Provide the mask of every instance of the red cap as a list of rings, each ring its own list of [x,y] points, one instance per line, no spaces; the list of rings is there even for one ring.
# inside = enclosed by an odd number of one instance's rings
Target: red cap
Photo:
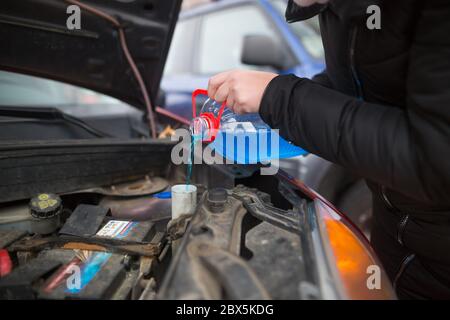
[[[211,129],[210,136],[206,139],[202,141],[206,142],[210,142],[214,141],[218,130],[220,125],[220,120],[222,116],[222,114],[226,105],[226,101],[222,102],[222,103],[220,107],[219,113],[216,118],[213,113],[203,113],[199,116],[203,116],[208,122],[211,126]],[[193,91],[192,96],[192,111],[193,117],[194,119],[197,115],[196,106],[196,97],[199,95],[206,95],[207,97],[208,93],[207,90],[203,89],[197,89]]]
[[[12,268],[12,262],[10,257],[8,251],[4,249],[0,249],[0,278],[5,276],[11,272]]]

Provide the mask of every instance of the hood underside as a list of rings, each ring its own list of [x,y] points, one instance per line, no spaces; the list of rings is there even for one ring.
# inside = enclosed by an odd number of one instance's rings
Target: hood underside
[[[88,6],[105,15],[101,16],[81,7],[80,13],[80,29],[69,30],[67,22],[75,12],[67,9],[72,3],[62,0],[1,0],[0,5],[0,38],[2,42],[0,56],[0,69],[38,76],[73,84],[112,96],[142,109],[146,107],[144,97],[121,42],[119,29],[123,30],[126,46],[141,75],[148,94],[152,103],[156,98],[174,28],[181,5],[181,0],[79,0],[81,4]],[[114,25],[106,16],[113,17],[121,26]],[[76,20],[69,20],[71,27]]]

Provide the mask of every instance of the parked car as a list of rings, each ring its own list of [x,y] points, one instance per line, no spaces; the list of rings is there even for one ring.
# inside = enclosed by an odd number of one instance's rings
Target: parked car
[[[197,187],[197,206],[194,211],[171,220],[171,185],[186,182],[186,167],[173,165],[170,155],[175,142],[149,137],[150,133],[140,134],[132,129],[125,135],[121,129],[132,114],[145,114],[134,118],[139,127],[151,132],[147,96],[154,107],[167,54],[182,1],[82,1],[83,29],[67,30],[65,23],[66,9],[60,0],[2,0],[0,4],[2,14],[0,36],[8,46],[0,52],[0,68],[9,72],[2,73],[4,89],[9,78],[15,92],[0,109],[0,299],[266,299],[393,299],[395,295],[387,277],[365,237],[349,220],[320,195],[281,170],[274,176],[260,175],[260,165],[195,165],[191,182]],[[109,111],[99,100],[117,103],[116,98],[127,104],[116,127],[106,125],[110,116]],[[62,83],[75,85],[96,102],[90,105],[84,101],[74,101],[57,91],[65,88]],[[29,80],[33,93],[40,85],[42,98],[38,105],[14,94],[27,95],[25,87]],[[80,109],[97,108],[96,121]],[[378,278],[376,291],[367,283],[370,274]],[[19,73],[40,78],[20,78]],[[44,78],[59,82],[39,82]],[[105,111],[106,120],[101,118],[101,111]],[[78,111],[68,115],[70,108]]]
[[[195,88],[206,88],[209,77],[221,71],[243,67],[261,69],[269,69],[284,74],[293,73],[307,77],[311,77],[324,69],[323,49],[320,34],[313,26],[311,22],[287,25],[283,17],[286,2],[282,0],[267,1],[239,0],[230,1],[218,1],[181,12],[175,32],[171,49],[168,56],[161,86],[166,95],[165,108],[170,111],[187,119],[191,119],[191,93]]]
[[[282,74],[292,73],[304,77],[310,78],[325,69],[323,48],[317,18],[288,25],[285,21],[284,15],[286,0],[231,0],[214,2],[181,12],[174,36],[171,49],[169,53],[161,86],[165,95],[165,109],[171,113],[184,118],[186,123],[191,117],[191,94],[194,89],[207,87],[209,77],[221,71],[238,68],[251,68],[273,71]],[[322,194],[344,212],[369,236],[370,232],[370,219],[372,215],[372,203],[371,194],[364,181],[340,167],[314,155],[308,155],[280,161],[281,168],[303,181],[313,189]]]

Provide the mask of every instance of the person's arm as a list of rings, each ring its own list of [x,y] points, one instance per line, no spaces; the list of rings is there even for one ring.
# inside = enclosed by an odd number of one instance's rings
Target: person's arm
[[[289,75],[276,77],[271,80],[264,93],[259,111],[264,121],[274,128],[279,128],[282,136],[309,151],[331,161],[353,170],[359,174],[411,197],[430,203],[450,204],[450,38],[447,33],[450,28],[450,2],[442,1],[440,6],[424,3],[424,10],[418,22],[415,38],[410,51],[410,61],[407,79],[407,108],[403,109],[384,105],[364,102],[325,87],[310,80]]]
[[[325,87],[329,88],[333,88],[333,86],[326,72],[326,70],[325,70],[320,73],[313,76],[311,80]]]

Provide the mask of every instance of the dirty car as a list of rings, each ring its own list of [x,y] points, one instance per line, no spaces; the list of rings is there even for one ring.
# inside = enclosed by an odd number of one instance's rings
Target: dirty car
[[[363,234],[328,202],[301,182],[280,171],[272,176],[260,175],[261,165],[195,165],[192,181],[197,187],[198,204],[194,213],[171,219],[170,185],[186,182],[186,166],[171,164],[171,151],[175,142],[156,138],[162,129],[153,113],[162,73],[181,1],[73,1],[39,0],[15,1],[5,0],[0,3],[0,34],[4,45],[0,54],[0,69],[54,80],[86,88],[116,98],[134,107],[142,113],[140,126],[149,132],[138,136],[125,137],[101,130],[85,119],[68,114],[56,106],[0,106],[0,208],[0,299],[348,299],[390,299],[396,298],[382,269],[379,282],[370,282],[370,274],[380,265]],[[68,5],[77,5],[81,8],[82,26],[81,30],[68,30],[66,24]]]

